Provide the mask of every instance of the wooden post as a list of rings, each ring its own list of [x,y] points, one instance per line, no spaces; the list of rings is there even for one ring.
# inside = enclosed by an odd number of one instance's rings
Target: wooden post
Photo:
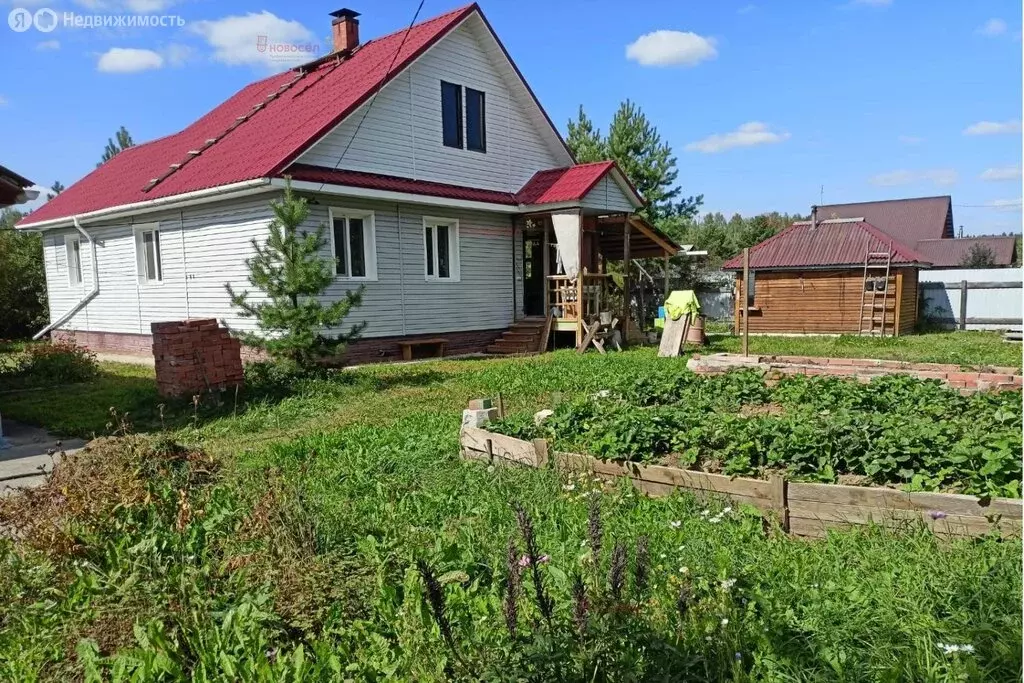
[[[664,277],[664,298],[667,299],[670,293],[669,268],[669,262],[670,258],[668,253],[666,252],[663,257]]]
[[[500,391],[497,395],[497,410],[499,419],[503,419],[505,416],[505,406],[503,396]]]
[[[628,345],[628,340],[630,317],[630,304],[631,282],[630,272],[631,264],[631,251],[630,238],[631,228],[629,220],[629,214],[623,214],[624,244],[623,242],[624,258],[623,289],[623,301],[622,340],[623,346]]]
[[[579,347],[583,340],[584,292],[583,285],[584,276],[583,259],[583,231],[582,210],[578,214],[577,259],[577,299],[576,303],[577,313],[576,336],[576,346]]]
[[[960,330],[966,330],[967,310],[968,284],[968,280],[962,280],[960,288],[960,302],[959,321],[958,326]]]
[[[549,227],[547,219],[542,221],[543,229],[543,237],[542,241],[543,247],[543,252],[542,256],[543,264],[543,302],[545,314],[549,313],[551,309],[550,294],[549,288],[551,284],[549,278],[550,274],[550,254]]]
[[[537,468],[546,468],[550,461],[548,443],[545,439],[535,439],[532,441],[535,451],[535,462]]]
[[[743,290],[740,294],[742,315],[742,356],[748,356],[748,343],[749,301],[748,297],[749,285],[749,248],[744,248],[743,253]]]
[[[769,476],[769,482],[772,502],[772,506],[778,513],[783,530],[788,532],[790,527],[789,521],[788,500],[788,483],[784,476],[774,474]]]

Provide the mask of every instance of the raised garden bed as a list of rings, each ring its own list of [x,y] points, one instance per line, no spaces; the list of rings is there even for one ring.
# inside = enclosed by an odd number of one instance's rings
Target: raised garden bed
[[[860,382],[834,377],[785,376],[775,379],[756,369],[703,376],[668,366],[649,375],[623,378],[599,394],[560,401],[536,420],[532,411],[490,422],[483,434],[465,430],[462,448],[467,457],[497,458],[540,467],[553,462],[560,467],[583,468],[602,476],[627,476],[646,492],[656,494],[679,488],[721,493],[779,515],[794,532],[813,536],[831,526],[921,519],[942,534],[975,535],[995,529],[1008,534],[1021,533],[1021,401],[1019,391],[976,391],[966,395],[939,382],[903,376],[883,376]]]
[[[919,520],[940,536],[967,537],[998,533],[1007,537],[1021,537],[1022,530],[1022,500],[999,498],[984,500],[974,496],[940,493],[908,492],[887,488],[791,482],[781,475],[773,475],[768,480],[712,474],[659,465],[603,460],[586,455],[551,450],[546,440],[526,441],[476,427],[463,427],[460,438],[462,457],[469,460],[540,468],[553,467],[569,473],[587,472],[606,479],[627,478],[639,490],[654,497],[668,495],[678,490],[687,490],[703,496],[714,495],[724,496],[738,504],[748,504],[777,519],[783,529],[797,536],[823,537],[829,529],[874,523],[889,526],[897,526]]]

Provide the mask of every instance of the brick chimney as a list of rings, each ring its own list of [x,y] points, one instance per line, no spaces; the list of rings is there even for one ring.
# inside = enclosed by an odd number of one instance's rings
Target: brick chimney
[[[359,46],[359,23],[357,19],[359,13],[346,8],[329,13],[334,18],[332,22],[333,52],[350,51]]]

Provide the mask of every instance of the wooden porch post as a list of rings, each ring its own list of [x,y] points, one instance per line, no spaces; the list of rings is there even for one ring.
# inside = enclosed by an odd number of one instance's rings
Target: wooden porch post
[[[630,278],[631,255],[630,239],[631,227],[629,221],[629,214],[623,214],[624,244],[623,242],[624,256],[623,293],[623,310],[622,333],[624,346],[628,344],[628,339],[630,312],[631,276]]]
[[[544,314],[546,318],[549,313],[551,308],[549,287],[551,282],[548,278],[550,274],[550,253],[549,230],[548,220],[542,220],[543,237],[542,239],[543,285],[543,298]]]
[[[578,211],[578,235],[577,254],[578,258],[577,265],[578,269],[577,276],[577,296],[576,305],[577,311],[576,334],[576,348],[580,347],[584,338],[583,327],[584,305],[584,288],[583,283],[584,279],[583,256],[583,230],[582,211]]]

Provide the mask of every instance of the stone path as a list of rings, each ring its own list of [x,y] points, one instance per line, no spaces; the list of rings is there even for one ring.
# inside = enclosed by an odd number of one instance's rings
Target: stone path
[[[81,439],[59,439],[45,430],[5,419],[1,422],[3,435],[0,439],[0,495],[7,495],[19,488],[37,486],[44,481],[44,475],[52,469],[59,456],[49,454],[50,449],[56,450],[59,440],[64,451],[70,453],[78,450],[87,443]]]

